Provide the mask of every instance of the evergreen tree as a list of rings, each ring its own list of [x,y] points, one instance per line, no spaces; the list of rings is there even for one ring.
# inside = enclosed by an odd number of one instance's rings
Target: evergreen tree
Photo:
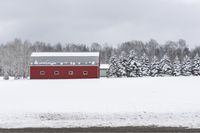
[[[199,76],[200,74],[200,58],[198,54],[197,53],[193,60],[192,67],[192,74],[196,76]]]
[[[140,59],[141,64],[141,68],[142,76],[149,76],[150,70],[150,63],[148,58],[145,53],[141,56],[141,61]]]
[[[187,55],[186,55],[183,60],[182,67],[181,68],[181,72],[183,76],[190,76],[192,73],[191,60]]]
[[[127,66],[128,60],[125,55],[121,55],[119,60],[120,60],[119,70],[121,75],[119,76],[123,77],[127,77]]]
[[[137,56],[136,55],[135,51],[131,51],[129,56],[128,59],[126,73],[127,71],[127,77],[141,77],[142,76],[141,69],[141,65],[139,61]]]
[[[155,56],[154,57],[152,60],[150,68],[150,76],[155,77],[159,76],[161,71],[158,58]]]
[[[180,76],[181,74],[181,64],[179,59],[177,55],[176,57],[173,64],[173,70],[172,75],[175,76]]]
[[[111,56],[110,62],[110,66],[108,72],[108,76],[111,77],[122,77],[126,76],[125,65],[124,67],[123,62],[120,62],[122,61],[115,56],[113,56],[112,58]]]
[[[161,70],[160,75],[163,76],[168,75],[172,75],[172,65],[168,56],[167,55],[163,55],[165,56],[161,59],[160,64],[160,68]]]
[[[108,76],[111,77],[118,77],[117,73],[118,69],[118,61],[116,57],[117,56],[114,56],[110,58],[110,66],[108,70]]]

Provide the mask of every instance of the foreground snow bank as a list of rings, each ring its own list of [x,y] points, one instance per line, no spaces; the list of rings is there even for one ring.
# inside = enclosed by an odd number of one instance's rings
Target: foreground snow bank
[[[146,126],[150,125],[167,126],[175,126],[200,127],[200,102],[200,89],[199,85],[200,77],[170,77],[164,78],[137,78],[109,79],[105,78],[101,79],[71,80],[11,80],[7,81],[1,80],[0,83],[0,127],[8,128],[19,127],[76,127],[83,126],[81,127],[94,126]]]
[[[169,127],[183,127],[196,128],[200,128],[200,113],[175,113],[177,114],[169,113],[148,113],[143,112],[139,113],[113,113],[108,114],[90,113],[65,113],[67,114],[61,113],[42,113],[22,114],[18,114],[0,115],[0,128],[31,128],[29,127],[36,128],[42,128],[46,127],[53,128],[66,128],[83,127],[81,128],[88,127],[108,127],[137,126],[157,126],[164,127],[162,126]]]

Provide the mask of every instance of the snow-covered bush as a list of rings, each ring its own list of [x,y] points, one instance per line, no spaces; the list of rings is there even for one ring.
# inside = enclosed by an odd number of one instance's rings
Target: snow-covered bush
[[[3,79],[5,80],[9,80],[9,74],[6,72],[5,71]]]
[[[17,80],[21,78],[22,76],[21,77],[19,73],[15,73],[14,75],[14,79]]]

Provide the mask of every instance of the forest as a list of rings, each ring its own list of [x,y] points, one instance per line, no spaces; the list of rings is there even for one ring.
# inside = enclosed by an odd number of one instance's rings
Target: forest
[[[177,41],[168,41],[162,44],[153,39],[146,42],[136,40],[124,42],[120,44],[117,44],[114,46],[107,44],[92,43],[91,45],[85,44],[78,44],[70,43],[60,44],[62,43],[52,44],[38,41],[34,42],[31,42],[27,40],[24,41],[20,39],[13,39],[15,40],[0,45],[0,76],[12,76],[16,79],[29,77],[29,70],[30,56],[32,52],[90,52],[100,52],[100,60],[101,64],[110,64],[108,75],[110,77],[130,77],[153,76],[159,76],[170,75],[175,76],[182,75],[186,76],[191,75],[199,75],[199,64],[200,46],[191,49],[184,39],[180,39]],[[175,73],[175,67],[177,68]],[[194,69],[194,64],[196,65]],[[183,66],[189,67],[187,68]]]

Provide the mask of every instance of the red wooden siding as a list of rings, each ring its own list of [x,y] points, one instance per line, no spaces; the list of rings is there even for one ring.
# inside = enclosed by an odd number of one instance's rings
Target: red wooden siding
[[[86,78],[99,78],[100,74],[99,66],[30,66],[30,79],[69,79]],[[69,71],[73,71],[73,75],[71,75],[70,76]],[[84,72],[88,72],[88,74],[83,74]],[[42,71],[44,71],[45,72],[41,74]]]

